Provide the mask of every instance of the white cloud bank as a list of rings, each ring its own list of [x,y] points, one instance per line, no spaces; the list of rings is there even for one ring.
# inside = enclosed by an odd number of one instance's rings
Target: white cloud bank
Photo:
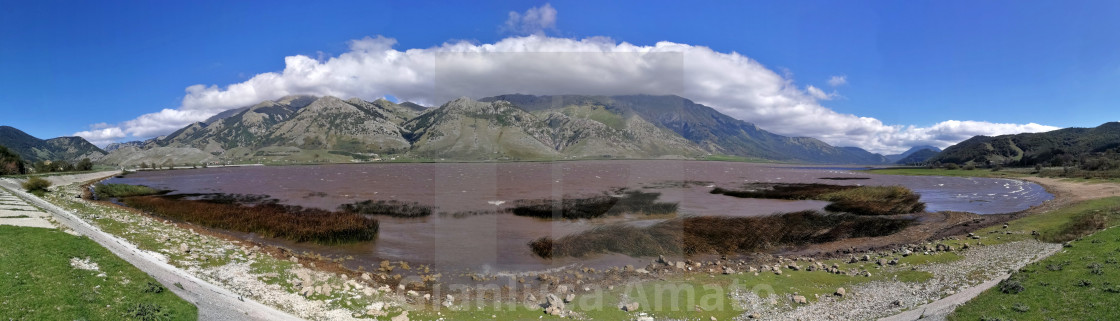
[[[350,41],[350,52],[322,60],[300,55],[285,57],[285,70],[259,74],[246,81],[222,87],[198,85],[188,87],[180,107],[166,109],[111,126],[99,125],[75,134],[100,145],[127,139],[141,139],[165,134],[228,109],[242,107],[292,94],[330,95],[344,98],[357,97],[369,100],[387,95],[424,104],[437,105],[458,96],[481,97],[513,93],[536,94],[633,94],[680,95],[781,135],[814,137],[838,146],[857,146],[878,153],[897,153],[916,145],[948,146],[975,135],[991,135],[1047,131],[1058,128],[1036,124],[1006,124],[977,121],[947,120],[928,127],[885,124],[875,118],[839,113],[819,104],[838,95],[812,86],[799,88],[790,77],[776,72],[741,54],[717,52],[707,47],[662,41],[651,46],[640,46],[601,37],[577,39],[551,37],[535,32],[527,36],[511,37],[489,44],[456,42],[425,49],[396,50],[394,39],[379,36]],[[555,10],[547,5],[521,14],[512,13],[510,21],[521,31],[541,30],[555,23]],[[845,84],[847,79],[841,76],[827,81],[833,86]]]

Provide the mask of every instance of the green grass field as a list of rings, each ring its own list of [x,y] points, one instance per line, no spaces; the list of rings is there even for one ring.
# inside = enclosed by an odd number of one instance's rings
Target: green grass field
[[[1120,229],[1112,228],[1070,243],[1072,246],[1044,260],[1027,266],[1012,275],[1010,279],[991,289],[959,308],[950,316],[948,320],[1114,320],[1120,312]]]
[[[58,230],[24,227],[0,226],[0,267],[0,318],[19,320],[197,320],[197,308],[192,304],[179,298],[147,275],[87,238],[71,235]],[[97,265],[97,271],[72,267],[72,259],[86,260]]]

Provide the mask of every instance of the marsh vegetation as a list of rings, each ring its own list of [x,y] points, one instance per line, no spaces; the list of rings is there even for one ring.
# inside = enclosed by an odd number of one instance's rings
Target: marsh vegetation
[[[738,190],[715,187],[710,193],[743,198],[756,198],[798,200],[819,200],[832,202],[824,209],[834,212],[842,212],[861,215],[887,215],[917,213],[925,210],[925,204],[920,201],[920,195],[903,186],[856,186],[817,184],[749,184]]]
[[[620,189],[611,194],[595,195],[583,197],[565,197],[560,200],[545,199],[533,200],[519,200],[508,210],[515,215],[545,218],[580,219],[585,219],[620,215],[624,213],[630,213],[652,215],[677,213],[678,203],[658,202],[661,193],[636,190]]]
[[[433,211],[433,207],[415,202],[404,202],[393,200],[368,200],[347,204],[340,205],[338,209],[343,212],[373,215],[382,215],[394,217],[411,218],[430,216]]]
[[[556,239],[545,237],[530,242],[529,246],[535,254],[543,258],[562,257],[579,257],[602,253],[618,253],[634,256],[653,256],[678,253],[686,255],[751,253],[781,246],[793,246],[834,241],[854,237],[872,237],[893,234],[912,224],[914,220],[862,216],[847,214],[830,214],[813,211],[804,211],[761,217],[687,217],[669,220],[647,227],[637,227],[625,224],[613,224]]]
[[[151,195],[165,193],[165,191],[161,191],[147,186],[139,185],[117,184],[103,184],[94,185],[94,195],[99,199],[121,198],[125,197]]]
[[[262,195],[222,194],[195,194],[161,195],[167,193],[144,186],[118,184],[97,184],[94,189],[100,199],[116,198],[125,205],[165,218],[197,224],[208,227],[262,235],[266,237],[281,238],[299,242],[312,242],[324,244],[335,244],[375,240],[379,227],[379,221],[360,214],[351,212],[335,212],[280,204],[275,200]]]

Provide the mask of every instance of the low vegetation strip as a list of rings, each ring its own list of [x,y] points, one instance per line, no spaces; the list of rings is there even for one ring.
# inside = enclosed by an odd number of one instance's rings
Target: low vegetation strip
[[[861,216],[846,214],[827,214],[814,211],[803,211],[763,217],[686,217],[666,221],[647,227],[636,227],[624,224],[614,224],[555,239],[545,237],[532,241],[529,245],[534,253],[543,258],[562,257],[580,257],[594,254],[611,252],[635,256],[654,256],[670,253],[679,253],[687,255],[749,253],[768,249],[773,247],[827,242],[854,237],[872,237],[892,234],[912,224],[913,220]]]
[[[950,316],[948,320],[1113,320],[1120,314],[1120,228],[1111,228],[1070,243],[1066,249],[1048,258],[1022,268],[1009,278],[959,308]]]
[[[339,211],[346,212],[373,215],[382,215],[396,217],[410,218],[430,216],[433,211],[432,206],[424,205],[414,202],[410,203],[393,200],[379,200],[377,201],[369,200],[347,204],[339,205]]]
[[[257,234],[268,237],[282,238],[298,242],[313,242],[325,244],[335,244],[375,240],[380,223],[376,220],[356,213],[344,213],[282,205],[271,202],[266,202],[252,206],[234,203],[182,199],[178,197],[152,196],[134,196],[121,199],[124,204],[162,217],[194,223],[209,227]]]
[[[616,190],[614,195],[597,195],[585,197],[565,197],[558,201],[549,199],[531,200],[519,200],[508,210],[515,215],[545,218],[580,219],[599,218],[597,217],[620,215],[626,213],[631,213],[652,215],[677,213],[678,203],[662,202],[656,202],[661,193],[651,192],[643,192],[639,190]]]
[[[117,257],[91,240],[52,229],[0,226],[0,264],[0,314],[4,319],[25,320],[198,320],[197,308],[164,288],[151,277]]]
[[[925,210],[925,204],[920,201],[920,195],[903,186],[856,186],[817,184],[794,184],[745,184],[744,189],[736,190],[717,187],[713,189],[711,193],[743,198],[756,198],[798,200],[820,200],[833,202],[824,209],[834,212],[842,212],[861,215],[887,215],[917,213]]]
[[[108,184],[102,183],[94,186],[94,193],[98,199],[122,198],[124,197],[137,196],[152,195],[164,193],[165,192],[146,186],[140,185],[118,184]]]

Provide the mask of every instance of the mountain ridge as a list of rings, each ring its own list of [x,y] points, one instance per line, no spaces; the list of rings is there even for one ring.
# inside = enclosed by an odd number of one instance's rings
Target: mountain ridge
[[[381,98],[371,102],[353,98],[345,100],[336,97],[290,96],[224,112],[205,121],[191,124],[168,135],[137,143],[114,145],[110,154],[144,154],[106,157],[107,162],[180,163],[186,161],[226,162],[231,161],[361,161],[380,156],[432,159],[470,160],[528,160],[606,158],[702,158],[712,155],[730,155],[789,162],[853,164],[886,164],[889,160],[885,156],[854,147],[835,147],[814,138],[782,136],[768,132],[751,123],[733,118],[708,107],[678,96],[628,95],[612,96],[536,96],[515,94],[473,99],[462,97],[432,108],[406,102],[397,104]]]
[[[976,136],[949,147],[928,161],[934,162],[964,164],[992,165],[1031,166],[1037,165],[1050,166],[1060,166],[1080,160],[1084,157],[1093,157],[1120,153],[1120,122],[1109,122],[1093,128],[1068,128],[1039,133],[1028,133],[994,136]]]
[[[64,136],[43,140],[30,135],[16,128],[9,126],[0,126],[0,146],[4,146],[12,152],[18,155],[26,162],[51,161],[61,161],[76,162],[84,158],[95,160],[100,158],[107,154],[105,151],[90,143],[83,138],[75,136]]]

